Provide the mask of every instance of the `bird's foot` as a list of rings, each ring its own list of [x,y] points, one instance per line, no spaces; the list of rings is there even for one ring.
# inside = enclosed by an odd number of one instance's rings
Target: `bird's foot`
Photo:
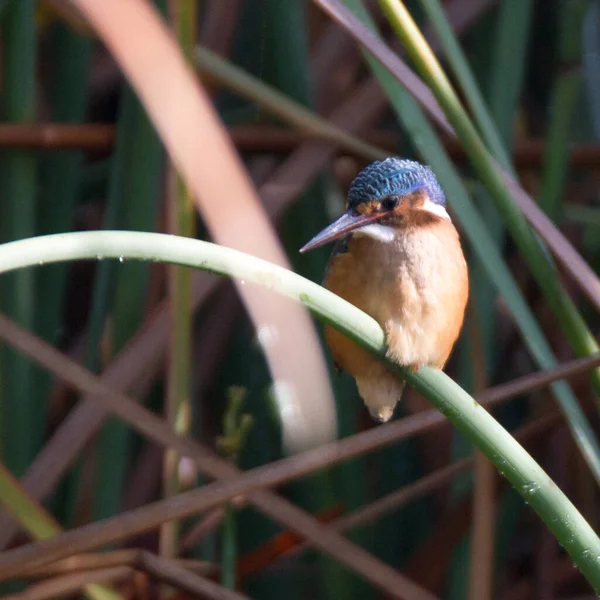
[[[421,365],[417,363],[412,363],[414,364],[408,365],[408,368],[413,374],[418,372],[419,369]]]

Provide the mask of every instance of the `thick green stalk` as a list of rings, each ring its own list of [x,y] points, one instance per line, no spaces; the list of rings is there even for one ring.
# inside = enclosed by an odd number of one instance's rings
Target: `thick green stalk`
[[[38,370],[32,363],[9,348],[2,348],[2,408],[0,412],[2,423],[4,462],[18,476],[22,475],[42,444],[45,415],[45,402],[36,385]],[[36,39],[34,14],[35,0],[19,0],[8,5],[2,17],[3,119],[10,123],[32,123],[35,119],[35,81]],[[1,240],[11,240],[29,237],[35,233],[36,162],[33,152],[25,150],[14,150],[2,153],[1,164],[0,196],[2,200],[0,215]],[[11,275],[2,282],[1,309],[27,329],[35,329],[36,309],[34,273],[20,272]]]
[[[419,0],[437,34],[449,64],[464,93],[466,101],[492,154],[505,170],[514,173],[506,148],[483,97],[478,84],[472,72],[466,57],[447,18],[440,0]]]
[[[193,314],[191,304],[191,270],[178,267],[170,267],[168,275],[168,288],[171,324],[172,329],[168,362],[167,391],[165,412],[168,420],[176,431],[182,435],[189,434],[191,425],[191,366]],[[191,193],[182,179],[177,173],[174,166],[170,164],[168,176],[168,208],[169,232],[182,236],[195,237],[195,217],[196,213]],[[170,0],[170,10],[172,25],[187,60],[192,61],[196,42],[196,0]],[[178,474],[180,457],[174,450],[168,450],[165,455],[163,479],[163,491],[165,498],[181,492]],[[180,525],[177,520],[162,525],[160,542],[162,554],[169,557],[176,556]]]
[[[493,116],[505,148],[511,154],[514,143],[515,120],[518,110],[525,71],[529,37],[528,33],[533,12],[533,0],[503,0],[498,7],[497,25],[493,42],[493,56],[491,60],[491,78],[487,95],[490,111]]]
[[[59,20],[53,22],[48,33],[50,74],[52,85],[49,91],[51,118],[55,122],[82,123],[86,114],[89,67],[93,43],[89,38],[79,35]],[[40,197],[37,219],[37,230],[40,235],[72,230],[74,226],[75,206],[81,192],[81,169],[83,165],[83,152],[75,150],[55,150],[42,156],[40,163]],[[57,343],[58,334],[61,330],[68,270],[66,265],[54,265],[40,271],[36,278],[36,292],[39,298],[44,298],[44,309],[36,312],[37,333],[51,343]],[[53,380],[48,373],[42,373],[39,384],[40,393],[47,395]],[[68,481],[73,488],[77,486],[77,476]],[[73,513],[75,507],[67,507],[66,514]],[[70,498],[78,498],[75,492]]]
[[[48,32],[50,75],[52,83],[49,92],[51,119],[56,122],[71,123],[83,123],[86,114],[89,67],[93,41],[76,33],[58,19],[50,27]],[[37,230],[41,235],[73,230],[76,203],[81,193],[81,170],[83,166],[83,152],[75,150],[56,150],[43,154],[40,162],[40,197],[37,219]],[[43,309],[36,312],[36,332],[43,338],[53,344],[57,343],[62,322],[67,283],[68,265],[54,265],[40,271],[36,278],[36,292],[39,298],[44,298]],[[38,384],[41,394],[48,395],[53,380],[49,373],[42,373]],[[68,483],[77,485],[75,476]],[[75,511],[67,507],[66,514]],[[70,498],[77,498],[76,492]]]
[[[108,419],[97,436],[97,457],[92,505],[92,515],[94,520],[105,518],[117,512],[119,506],[123,481],[127,463],[125,446],[128,432],[116,419]],[[133,145],[140,142],[135,136],[136,112],[142,110],[131,89],[124,88],[121,99],[120,112],[118,120],[116,146],[113,156],[103,226],[108,229],[122,226],[124,207],[127,198],[126,191],[126,182],[136,167],[128,161],[133,161]],[[102,336],[108,332],[107,327],[110,311],[117,288],[116,283],[117,265],[102,262],[97,265],[86,343],[86,367],[96,373],[101,367],[100,349]],[[113,328],[121,336],[121,326]]]
[[[588,4],[587,0],[564,0],[559,6],[560,22],[559,47],[559,69],[552,92],[550,103],[550,112],[546,144],[545,148],[539,200],[540,205],[555,222],[561,218],[563,196],[568,174],[569,160],[569,140],[572,122],[580,95],[582,77],[579,66],[572,67],[581,56],[581,31],[584,15]]]
[[[544,152],[542,172],[538,202],[552,220],[556,222],[561,218],[563,197],[568,175],[569,159],[569,142],[573,113],[577,105],[580,94],[581,82],[580,72],[572,70],[558,76],[553,89],[550,104],[550,113],[546,144]]]
[[[51,52],[51,71],[52,85],[49,89],[52,121],[64,123],[82,123],[86,115],[88,78],[92,45],[91,39],[79,35],[61,22],[55,22],[48,33]],[[81,151],[59,150],[44,156],[41,165],[41,185],[38,221],[38,232],[43,234],[72,230],[76,203],[80,191],[81,175],[80,171],[83,165],[83,155]],[[44,299],[44,311],[39,311],[38,324],[40,333],[45,339],[54,342],[62,315],[67,273],[66,266],[60,265],[41,271],[37,280],[39,296]]]
[[[578,356],[585,356],[600,351],[600,347],[562,284],[555,268],[536,236],[527,223],[523,215],[513,201],[512,197],[488,150],[467,115],[446,76],[403,3],[398,0],[378,0],[384,12],[440,104],[462,143],[481,180],[485,184],[515,241],[556,317],[567,340]],[[596,396],[600,395],[600,368],[591,373]]]
[[[158,233],[102,231],[98,232],[81,232],[38,237],[0,245],[0,273],[45,263],[102,257],[158,261],[198,268],[260,285],[300,302],[321,320],[337,329],[387,363],[389,367],[419,391],[486,455],[544,521],[596,591],[600,592],[600,540],[586,521],[564,494],[525,450],[484,408],[441,371],[425,366],[416,373],[401,368],[385,358],[386,349],[384,332],[374,319],[321,286],[279,266],[235,250],[206,242]]]

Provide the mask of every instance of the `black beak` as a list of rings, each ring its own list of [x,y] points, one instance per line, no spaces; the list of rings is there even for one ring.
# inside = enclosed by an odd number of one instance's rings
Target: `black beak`
[[[354,214],[347,212],[330,225],[324,229],[314,237],[305,245],[299,250],[300,254],[321,246],[338,239],[356,229],[374,222],[384,215],[381,213],[373,213],[366,215]]]

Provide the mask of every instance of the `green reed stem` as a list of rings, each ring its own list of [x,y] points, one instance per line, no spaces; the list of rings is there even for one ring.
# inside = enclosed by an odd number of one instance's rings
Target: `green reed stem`
[[[206,242],[164,234],[137,232],[102,231],[98,232],[81,232],[38,237],[0,245],[0,273],[40,264],[72,260],[109,258],[157,261],[193,267],[257,284],[300,302],[322,321],[331,325],[387,363],[390,368],[418,390],[485,454],[543,520],[596,591],[600,593],[600,540],[584,518],[558,487],[519,443],[473,398],[441,371],[425,366],[415,374],[387,360],[384,332],[374,319],[319,285],[283,268],[238,251]]]

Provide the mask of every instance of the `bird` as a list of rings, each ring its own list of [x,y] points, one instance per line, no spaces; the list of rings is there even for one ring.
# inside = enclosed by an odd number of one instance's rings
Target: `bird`
[[[447,211],[445,194],[431,168],[414,160],[391,157],[369,164],[353,179],[348,192],[345,213],[309,241],[299,252],[304,252],[336,241],[325,270],[324,287],[361,309],[377,321],[385,333],[387,357],[399,365],[416,371],[426,365],[443,369],[462,329],[469,292],[468,269],[458,233]],[[354,378],[360,395],[373,418],[381,422],[390,421],[406,382],[387,369],[382,362],[331,326],[325,326],[325,340],[331,351],[336,369],[350,373]]]

